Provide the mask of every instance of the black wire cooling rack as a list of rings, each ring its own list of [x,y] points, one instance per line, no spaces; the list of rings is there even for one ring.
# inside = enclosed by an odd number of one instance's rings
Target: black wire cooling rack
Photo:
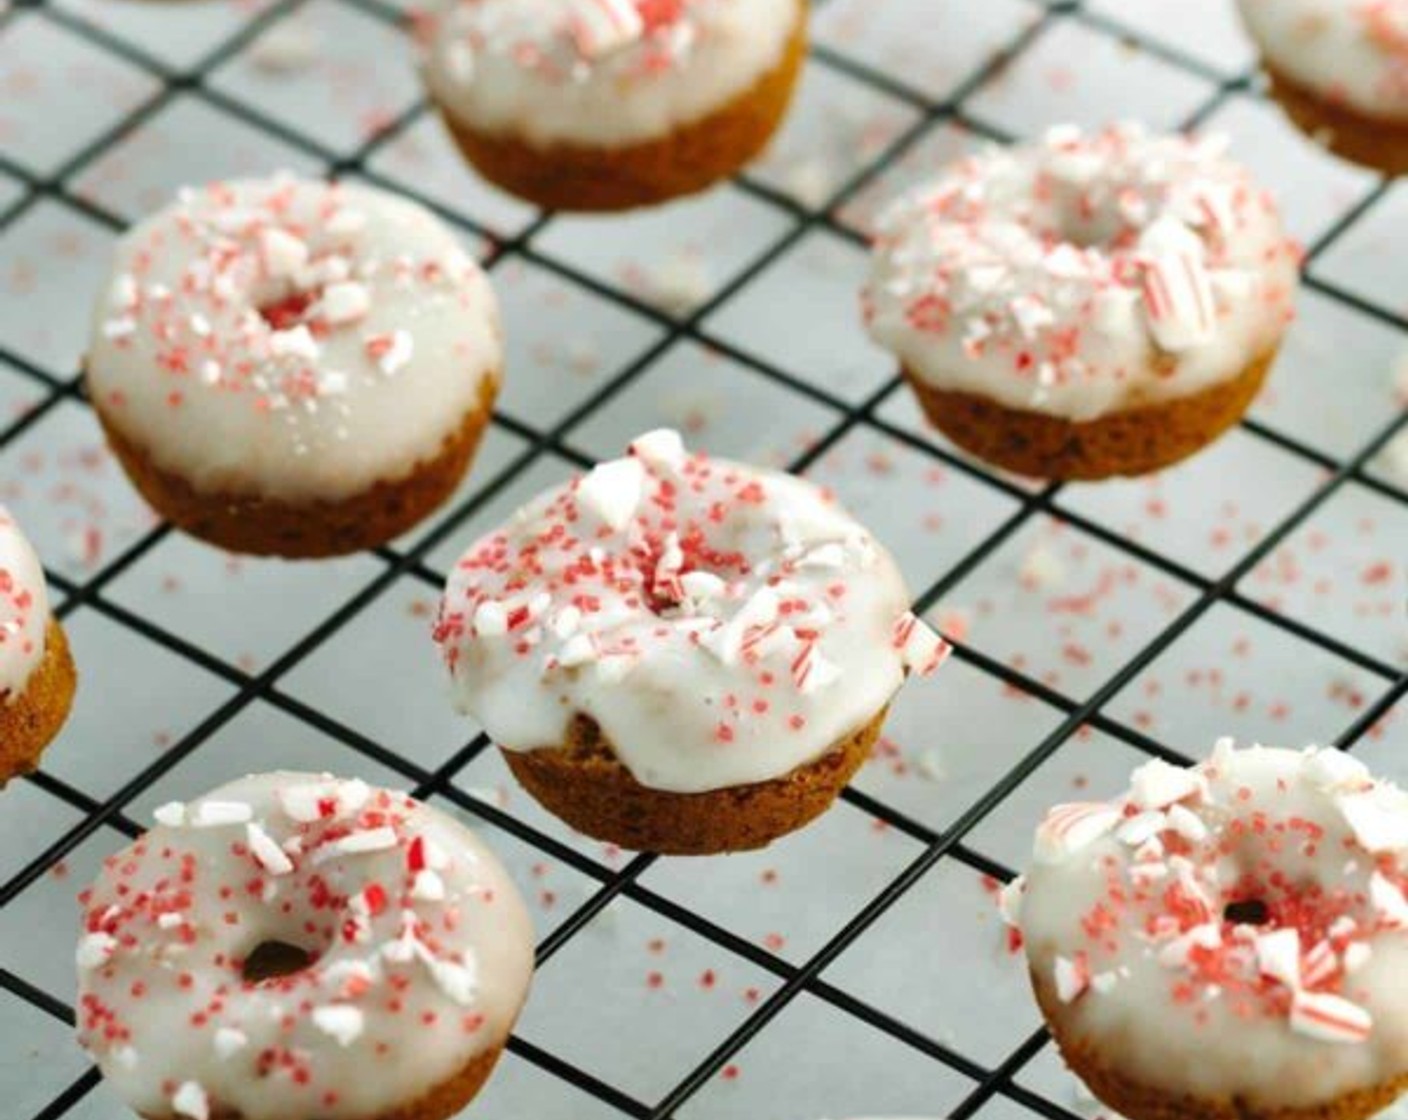
[[[1110,709],[1110,704],[1212,611],[1229,606],[1358,671],[1375,685],[1333,740],[1348,749],[1388,721],[1408,690],[1408,648],[1398,655],[1351,640],[1352,634],[1245,590],[1245,581],[1349,486],[1362,489],[1408,513],[1408,494],[1373,463],[1408,426],[1408,410],[1386,406],[1348,453],[1333,453],[1264,419],[1247,419],[1242,433],[1313,470],[1315,480],[1232,561],[1212,574],[1078,509],[1059,484],[1034,488],[988,473],[890,412],[901,387],[893,377],[857,402],[720,337],[708,318],[817,230],[862,247],[864,236],[839,216],[942,127],[1003,143],[1013,138],[970,107],[973,96],[1006,80],[1028,51],[1073,28],[1196,78],[1207,90],[1181,125],[1196,128],[1233,101],[1263,98],[1253,66],[1224,71],[1187,49],[1189,10],[1167,1],[1164,19],[1124,18],[1119,5],[1006,0],[1031,10],[1001,49],[964,67],[967,77],[936,101],[920,83],[851,51],[841,32],[811,50],[810,69],[853,82],[907,109],[907,122],[846,179],[804,204],[753,174],[734,185],[785,222],[785,230],[714,294],[678,316],[544,247],[558,217],[539,213],[508,238],[377,170],[376,155],[428,114],[420,101],[380,125],[349,153],[328,145],[208,81],[208,76],[306,4],[287,0],[248,9],[202,58],[177,67],[95,20],[95,9],[57,0],[22,0],[0,16],[0,44],[22,22],[41,21],[138,70],[154,83],[137,108],[43,175],[9,152],[0,130],[0,171],[19,185],[0,215],[0,238],[36,208],[53,202],[113,232],[126,228],[124,218],[73,184],[94,164],[179,99],[192,99],[300,152],[338,176],[355,175],[422,200],[469,235],[488,238],[490,270],[526,263],[655,327],[655,341],[548,428],[500,412],[495,425],[518,438],[507,464],[485,476],[449,516],[412,545],[379,550],[376,575],[263,669],[250,670],[117,600],[110,588],[171,536],[168,526],[155,525],[82,578],[49,571],[66,622],[89,612],[207,671],[226,685],[229,697],[104,796],[86,793],[82,779],[42,770],[26,780],[40,796],[64,804],[80,818],[36,849],[0,887],[1,913],[103,829],[138,835],[131,803],[256,703],[268,705],[400,777],[420,797],[445,801],[585,877],[592,889],[538,944],[543,967],[624,898],[770,978],[770,987],[663,1093],[645,1100],[551,1048],[516,1034],[509,1051],[553,1085],[606,1114],[642,1117],[733,1115],[726,1103],[700,1107],[700,1094],[805,995],[958,1077],[964,1089],[949,1114],[959,1120],[989,1109],[1069,1118],[1076,1104],[1036,1090],[1022,1076],[1049,1046],[1045,1031],[1030,1031],[999,1060],[973,1058],[960,1028],[951,1039],[917,1027],[880,1002],[860,998],[826,975],[909,892],[945,863],[1004,881],[1014,873],[973,838],[985,821],[1073,738],[1095,732],[1138,752],[1180,761],[1208,745],[1171,742]],[[947,569],[929,573],[916,609],[938,605],[1036,521],[1051,517],[1180,587],[1180,599],[1145,642],[1079,696],[957,634],[957,661],[1055,713],[1038,742],[1014,741],[1000,773],[939,831],[873,793],[851,788],[843,797],[856,812],[912,841],[914,853],[812,953],[792,961],[641,881],[657,858],[625,855],[610,867],[456,782],[490,746],[480,735],[432,770],[280,687],[289,675],[394,586],[410,579],[433,595],[442,579],[426,558],[546,457],[586,467],[572,434],[586,420],[617,407],[668,351],[682,341],[700,344],[799,398],[827,406],[835,421],[788,464],[797,472],[813,468],[858,430],[873,433],[1004,498],[1006,513]],[[1313,296],[1408,340],[1405,291],[1384,293],[1387,303],[1321,275],[1316,263],[1388,201],[1392,185],[1381,181],[1364,188],[1306,248],[1305,287]],[[62,407],[87,404],[75,369],[53,369],[12,347],[0,345],[0,357],[31,383],[36,405],[0,430],[0,456]],[[15,943],[0,944],[0,991],[67,1025],[74,1019],[67,1001],[11,963]],[[915,52],[949,20],[973,17],[989,0],[908,2],[915,15]],[[100,1077],[89,1067],[33,1113],[36,1120],[86,1114]],[[398,27],[405,13],[379,0],[324,0]],[[0,1067],[0,1095],[9,1101],[32,1075],[21,1059]],[[1389,531],[1390,564],[1408,559],[1408,533]],[[66,942],[69,929],[44,929],[26,935]],[[55,750],[99,751],[102,743],[61,743]],[[1111,115],[1118,115],[1124,90],[1110,89]],[[936,943],[932,967],[954,967]],[[472,1105],[469,1115],[509,1115]],[[818,0],[821,14],[846,0]],[[81,333],[83,309],[70,322]]]

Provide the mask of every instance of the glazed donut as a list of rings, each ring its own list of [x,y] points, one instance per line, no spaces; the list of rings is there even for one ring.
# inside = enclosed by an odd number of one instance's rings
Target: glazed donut
[[[369,188],[277,178],[216,184],[183,193],[174,205],[139,225],[119,243],[112,275],[97,308],[87,364],[87,387],[114,449],[134,482],[160,513],[193,534],[232,550],[292,556],[324,556],[380,544],[412,526],[451,492],[465,471],[489,416],[503,361],[498,309],[487,280],[447,227],[422,207]]]
[[[97,882],[82,895],[83,928],[77,951],[79,1036],[117,1095],[147,1120],[439,1120],[458,1112],[488,1077],[524,1001],[534,958],[530,922],[517,892],[494,856],[459,822],[404,795],[324,775],[276,773],[237,780],[189,804],[168,804],[157,811],[158,826],[106,862]]]
[[[826,494],[799,478],[687,453],[677,432],[661,430],[636,439],[630,453],[541,496],[461,558],[449,581],[436,631],[460,704],[499,743],[516,775],[543,803],[583,832],[631,848],[688,853],[756,847],[801,825],[827,807],[868,753],[890,701],[909,671],[932,672],[948,652],[945,643],[911,613],[905,585],[892,558]]]
[[[76,685],[76,675],[64,632],[50,611],[45,577],[39,559],[6,508],[0,505],[0,788],[10,779],[35,768],[45,747],[53,740],[69,715]]]
[[[544,207],[574,210],[612,210],[649,204],[695,191],[731,174],[766,145],[780,121],[794,89],[806,42],[806,0],[447,0],[429,17],[424,72],[430,93],[468,159],[490,180]]]
[[[1284,236],[1275,204],[1243,168],[1225,158],[1223,140],[1150,135],[1127,123],[1087,136],[1069,125],[1049,130],[1042,142],[966,157],[930,185],[894,204],[881,219],[870,281],[863,294],[863,314],[873,338],[896,354],[931,421],[962,446],[1006,469],[1047,478],[1092,478],[1149,471],[1192,453],[1240,417],[1266,372],[1293,312],[1299,254]]]
[[[1068,1064],[1106,1104],[1134,1120],[1176,1117],[1360,1120],[1388,1106],[1408,1083],[1408,794],[1374,778],[1359,761],[1335,749],[1286,750],[1257,747],[1239,752],[1223,740],[1208,761],[1190,770],[1154,760],[1135,772],[1129,793],[1111,802],[1057,806],[1037,831],[1033,868],[1006,896],[1007,912],[1020,929],[1037,997]]]
[[[1408,174],[1408,6],[1400,0],[1238,0],[1244,23],[1261,53],[1272,82],[1272,92],[1298,126],[1340,154],[1390,174]]]

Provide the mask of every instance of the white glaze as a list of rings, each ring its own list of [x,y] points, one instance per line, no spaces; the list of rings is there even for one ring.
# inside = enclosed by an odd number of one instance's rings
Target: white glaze
[[[1033,145],[988,151],[959,161],[936,182],[899,201],[883,216],[863,305],[870,333],[922,381],[943,389],[977,394],[1007,405],[1083,422],[1134,405],[1181,397],[1236,376],[1277,344],[1293,312],[1299,255],[1283,234],[1276,206],[1241,167],[1223,157],[1223,142],[1147,135],[1136,125],[1119,125],[1089,136],[1064,125]],[[1185,294],[1169,312],[1159,285],[1169,282],[1174,295]]]
[[[406,796],[320,775],[281,773],[242,778],[186,805],[166,805],[157,814],[160,825],[110,860],[83,900],[85,915],[79,948],[78,1031],[117,1097],[148,1117],[235,1114],[247,1120],[367,1120],[415,1100],[503,1041],[523,1002],[532,969],[533,939],[527,912],[501,865],[465,826]],[[300,946],[317,957],[307,970],[282,979],[245,984],[238,961],[270,939]]]
[[[0,505],[0,703],[13,702],[24,690],[30,678],[42,661],[46,647],[46,633],[50,618],[46,581],[39,560],[7,509]]]
[[[947,652],[942,640],[909,613],[908,594],[892,558],[828,496],[800,478],[686,453],[675,432],[654,432],[634,442],[632,457],[608,463],[528,504],[505,528],[471,547],[450,577],[437,632],[461,706],[505,749],[523,751],[560,745],[574,714],[583,713],[598,722],[623,763],[643,786],[674,792],[701,792],[776,778],[812,761],[879,714],[900,686],[907,670],[933,671]]]
[[[1244,23],[1262,54],[1275,69],[1329,101],[1346,105],[1365,115],[1408,125],[1408,3],[1403,0],[1238,0]]]
[[[573,30],[600,0],[450,0],[433,18],[424,73],[433,97],[455,121],[475,131],[513,136],[545,147],[556,142],[604,148],[654,140],[710,114],[745,92],[782,61],[791,34],[804,15],[798,0],[624,0],[642,14],[639,33],[591,58]]]
[[[397,480],[434,455],[470,414],[479,410],[481,388],[496,382],[503,359],[497,305],[486,278],[446,226],[422,207],[371,189],[279,178],[218,184],[191,192],[126,235],[118,245],[112,276],[98,302],[87,366],[88,387],[104,416],[162,466],[203,491],[262,496],[293,502],[346,499],[381,481]],[[278,330],[257,311],[298,294],[317,301]]]
[[[1057,1002],[1063,1031],[1088,1042],[1122,1073],[1154,1089],[1195,1096],[1244,1098],[1260,1109],[1308,1109],[1408,1074],[1408,923],[1401,910],[1408,881],[1408,796],[1339,751],[1256,748],[1237,752],[1224,740],[1209,760],[1190,773],[1155,762],[1138,772],[1130,793],[1106,805],[1056,809],[1039,832],[1036,861],[1024,884],[1007,893],[1036,980]],[[1223,916],[1228,903],[1252,898],[1268,903],[1270,920],[1259,926],[1234,923]],[[1340,1012],[1355,1029],[1327,1029],[1313,1015],[1322,1004]],[[1102,828],[1091,822],[1108,806],[1117,812]],[[1271,885],[1278,872],[1287,886]]]

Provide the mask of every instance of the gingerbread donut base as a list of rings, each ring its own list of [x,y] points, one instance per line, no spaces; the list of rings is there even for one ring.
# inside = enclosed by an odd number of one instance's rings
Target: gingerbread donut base
[[[671,855],[707,855],[758,849],[812,821],[828,808],[867,759],[883,725],[887,708],[857,731],[834,744],[821,758],[775,780],[695,794],[683,794],[651,789],[640,784],[617,757],[595,721],[580,715],[571,724],[565,745],[528,752],[502,751],[515,777],[544,807],[579,831],[597,839],[632,850]]]
[[[0,703],[0,789],[12,778],[35,770],[45,747],[56,737],[70,713],[77,682],[76,672],[64,631],[56,620],[50,619],[46,633],[44,655],[22,691],[10,701]]]
[[[765,148],[784,116],[796,85],[807,46],[806,6],[799,0],[796,25],[782,60],[748,90],[700,120],[678,128],[658,140],[615,147],[597,147],[564,143],[539,145],[512,135],[498,135],[477,131],[455,119],[443,104],[439,107],[447,126],[468,161],[487,179],[522,199],[551,210],[610,212],[652,205],[701,191],[732,175]]]
[[[1408,176],[1408,121],[1394,121],[1373,117],[1329,101],[1267,64],[1271,93],[1289,118],[1312,140],[1345,159],[1390,176]]]
[[[1098,480],[1112,477],[1142,475],[1167,467],[1197,452],[1240,420],[1259,391],[1276,356],[1273,350],[1252,363],[1239,375],[1188,396],[1125,409],[1088,421],[1079,422],[1030,410],[1010,408],[986,397],[961,391],[941,390],[922,381],[907,368],[903,372],[931,423],[962,448],[993,465],[1018,474],[1055,481]]]
[[[1220,1098],[1180,1095],[1141,1083],[1123,1074],[1109,1056],[1069,1029],[1066,1020],[1068,1007],[1060,1002],[1051,983],[1031,973],[1032,984],[1043,1015],[1067,1065],[1104,1104],[1129,1120],[1367,1120],[1389,1107],[1408,1087],[1408,1075],[1366,1090],[1344,1094],[1322,1104],[1304,1108],[1261,1106],[1254,1100],[1238,1096]]]
[[[384,544],[418,524],[451,495],[467,471],[490,418],[499,380],[496,374],[482,381],[479,406],[468,414],[434,457],[422,461],[403,479],[379,482],[366,491],[341,501],[295,503],[231,493],[205,493],[197,490],[185,478],[159,467],[146,449],[127,437],[100,408],[95,408],[109,444],[136,488],[161,516],[192,536],[232,552],[296,559],[322,558],[349,554]]]

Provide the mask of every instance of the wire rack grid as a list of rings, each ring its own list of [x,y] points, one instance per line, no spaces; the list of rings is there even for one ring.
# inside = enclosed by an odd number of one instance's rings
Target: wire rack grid
[[[309,757],[398,782],[490,831],[541,907],[538,990],[500,1077],[470,1116],[780,1117],[884,1108],[957,1117],[1091,1114],[1061,1073],[988,912],[992,885],[1010,878],[1038,806],[1071,785],[1115,779],[1141,755],[1186,760],[1213,726],[1363,750],[1401,779],[1408,762],[1390,746],[1408,684],[1402,605],[1408,578],[1407,414],[1389,379],[1407,333],[1403,189],[1337,163],[1294,135],[1265,101],[1250,53],[1217,0],[1043,3],[1032,0],[819,0],[803,105],[774,157],[707,199],[653,219],[586,222],[527,209],[399,158],[445,142],[408,76],[370,48],[354,67],[340,38],[381,45],[407,18],[391,0],[271,0],[158,10],[97,0],[26,0],[0,14],[0,80],[15,102],[0,118],[0,268],[11,313],[0,313],[0,405],[15,403],[0,432],[0,495],[37,524],[64,624],[104,655],[82,663],[91,716],[57,743],[43,769],[10,790],[0,821],[0,1023],[24,1045],[0,1060],[0,1097],[16,1120],[109,1120],[122,1114],[70,1040],[69,929],[33,925],[62,914],[80,870],[140,831],[141,810],[164,788],[194,795],[204,773],[235,775],[261,758]],[[359,658],[399,670],[454,550],[544,479],[587,464],[660,413],[825,480],[882,523],[909,509],[900,561],[957,647],[956,664],[906,709],[884,750],[822,826],[726,870],[604,850],[570,835],[504,789],[486,738],[435,723],[437,750],[415,748],[396,728],[419,718],[397,671],[359,679]],[[609,360],[590,345],[548,355],[537,394],[507,399],[473,479],[432,527],[339,570],[318,593],[289,567],[217,559],[158,524],[119,518],[121,482],[102,458],[75,364],[86,313],[83,242],[121,232],[194,152],[222,173],[267,171],[270,158],[416,196],[475,241],[499,281],[540,285],[535,311],[575,300],[612,327]],[[1068,116],[1105,119],[1117,108],[1182,128],[1227,127],[1283,188],[1306,247],[1301,350],[1283,361],[1293,382],[1205,458],[1152,483],[1037,487],[985,471],[923,428],[893,374],[872,353],[839,370],[786,358],[827,310],[769,329],[780,287],[797,304],[853,287],[875,202],[971,142],[1010,140]],[[346,135],[288,112],[279,53],[319,28],[336,57],[325,62],[336,110],[362,116]],[[724,223],[742,227],[734,259],[703,269],[697,244],[673,262],[684,283],[604,263],[601,248],[687,229],[705,242]],[[166,708],[179,709],[181,726],[104,764],[104,751]],[[227,631],[286,610],[295,621],[243,655]],[[210,569],[237,577],[194,606],[171,573]],[[522,354],[562,346],[552,316],[526,315]],[[724,382],[759,415],[755,432],[697,389]],[[388,72],[384,103],[362,104],[351,87]],[[593,367],[566,401],[555,401],[563,368]],[[1270,651],[1228,684],[1253,635]],[[363,679],[380,703],[373,709],[340,706]],[[1080,580],[1093,578],[1110,614],[1080,604]],[[56,266],[35,270],[25,253],[37,239]],[[405,614],[392,639],[367,620]],[[741,977],[720,1011],[721,977]],[[802,884],[773,898],[779,875]],[[168,676],[137,679],[158,660]]]

